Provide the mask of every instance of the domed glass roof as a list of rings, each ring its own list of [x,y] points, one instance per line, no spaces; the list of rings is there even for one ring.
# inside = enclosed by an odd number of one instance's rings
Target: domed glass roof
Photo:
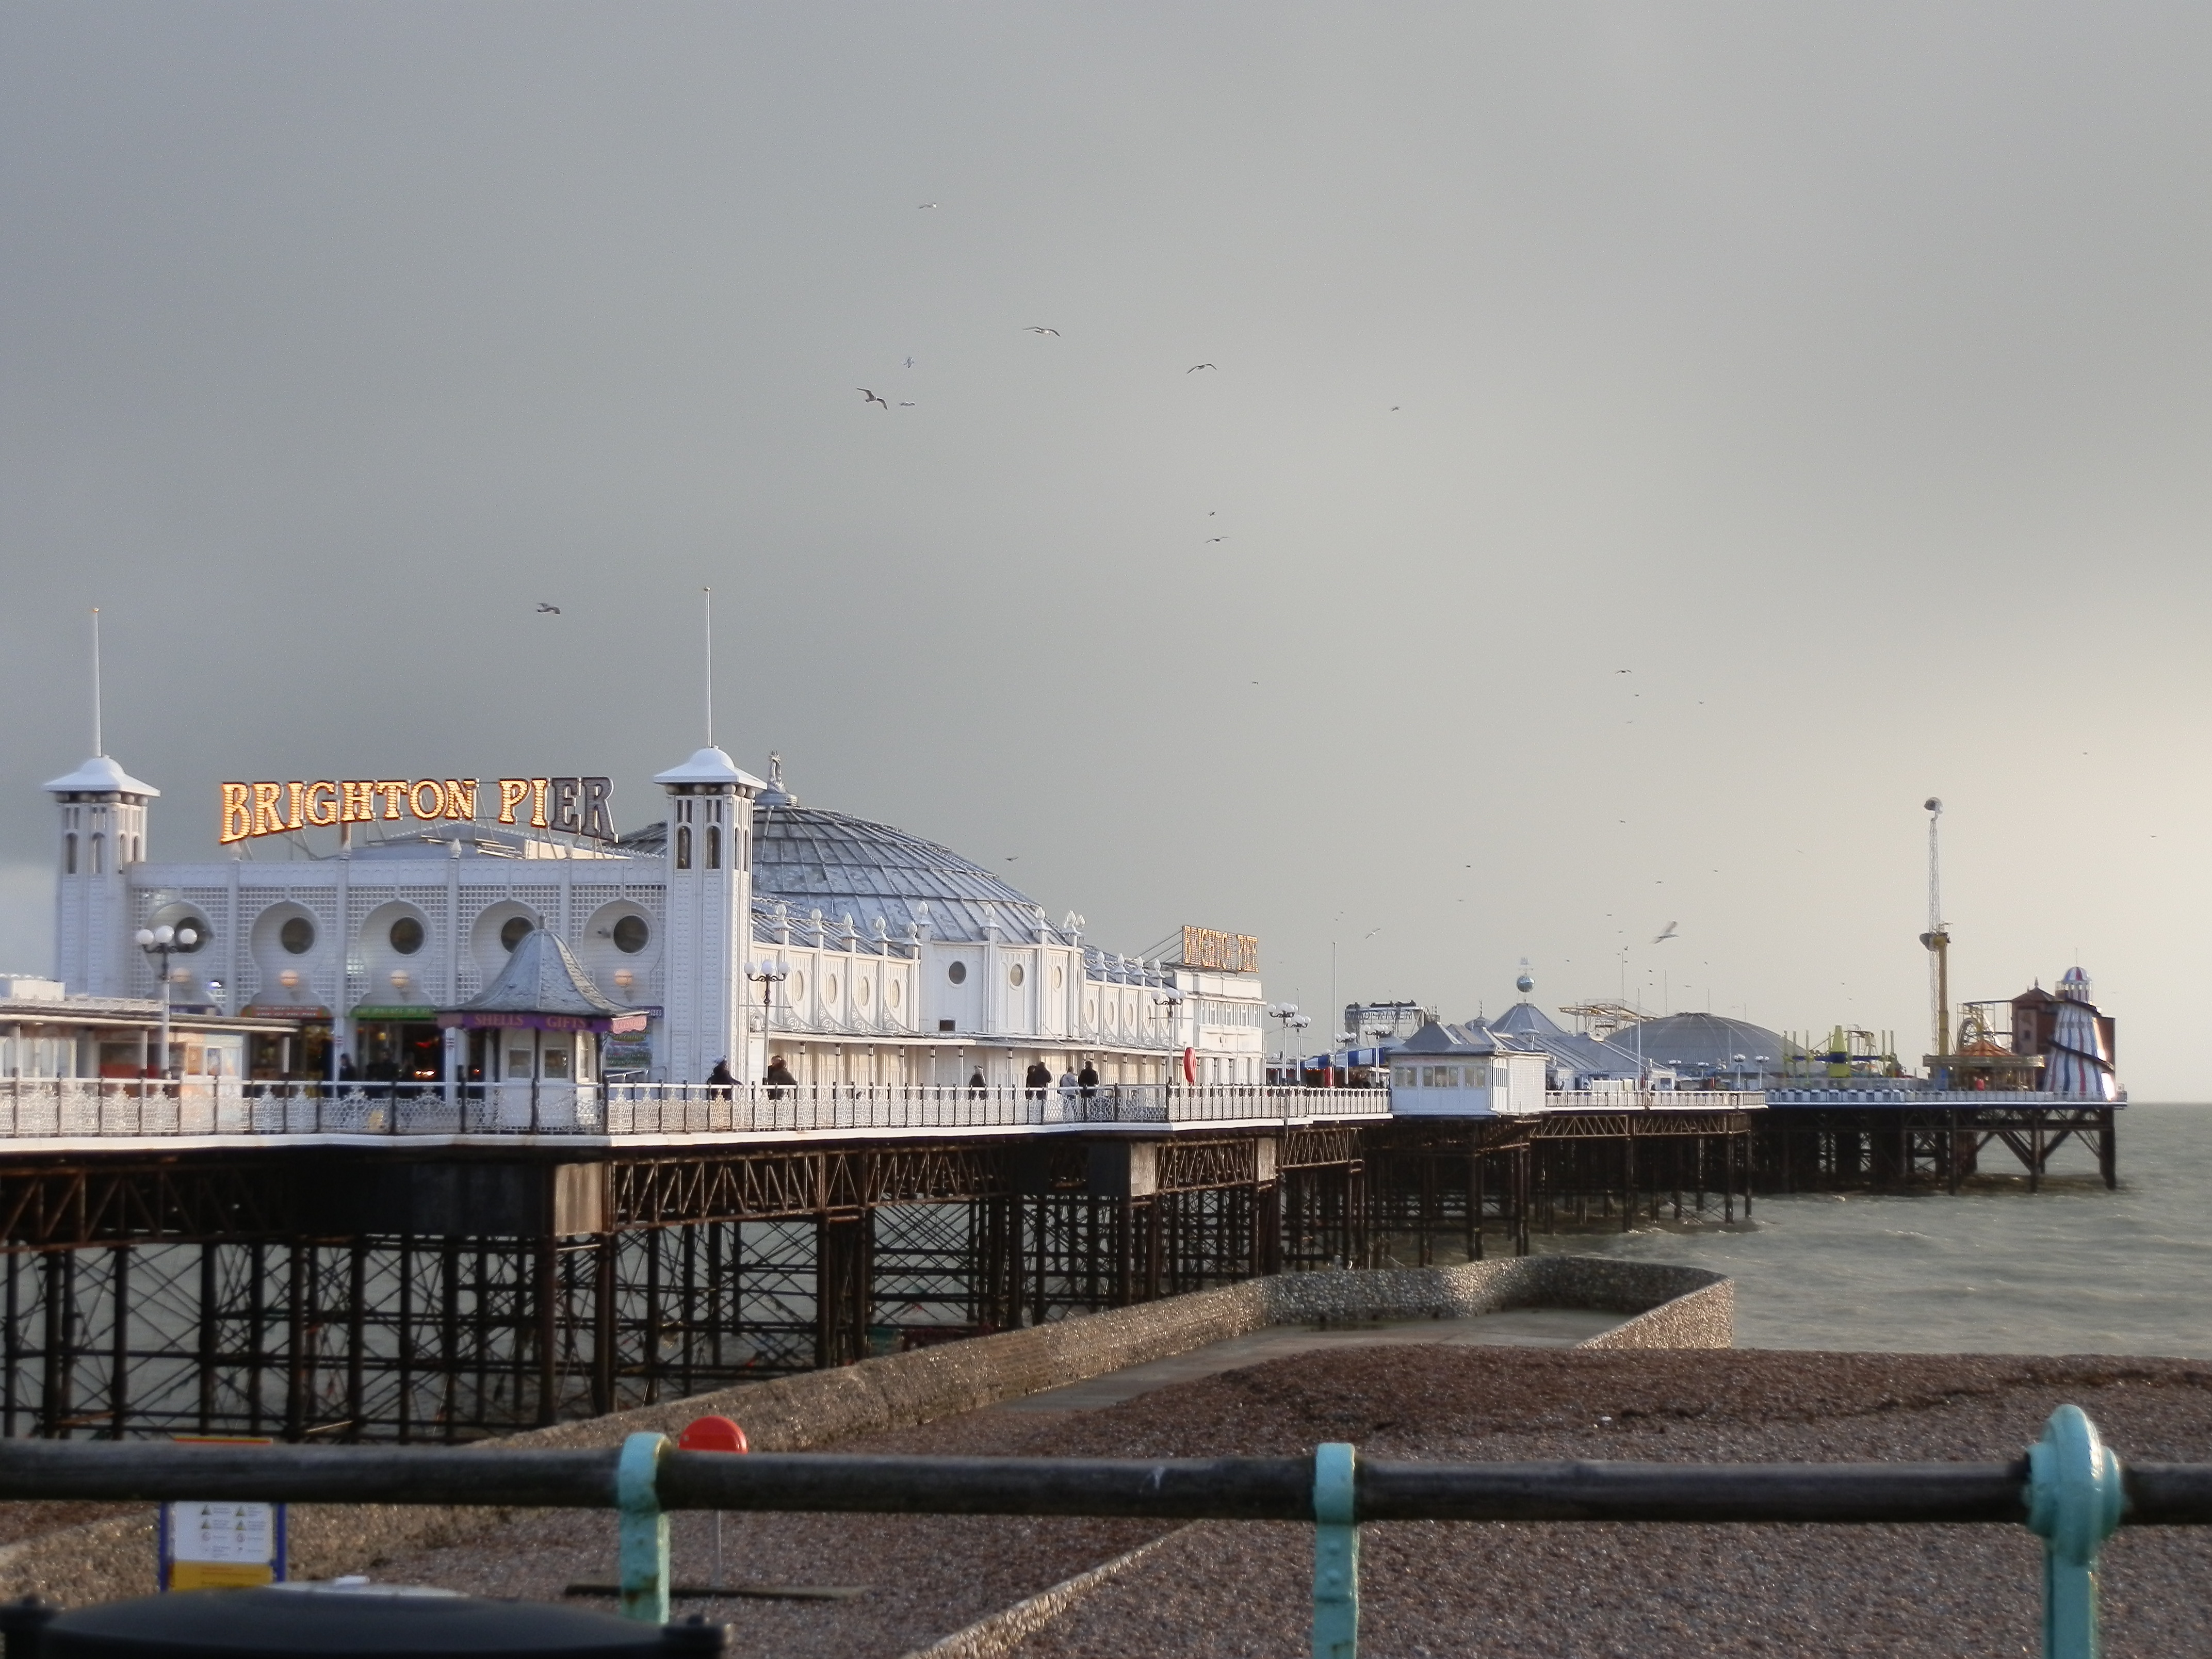
[[[924,923],[937,939],[981,939],[988,920],[1005,936],[1033,939],[1044,920],[1042,907],[989,871],[948,848],[890,826],[823,809],[765,804],[757,806],[754,819],[754,897],[757,921],[765,921],[781,900],[794,924],[805,927],[817,908],[833,927],[848,913],[863,937],[872,937],[879,915],[893,939],[904,939],[909,923]]]
[[[1742,1020],[1702,1012],[1687,1012],[1650,1019],[1614,1030],[1607,1039],[1610,1048],[1638,1054],[1645,1063],[1656,1063],[1692,1073],[1780,1073],[1784,1059],[1802,1055],[1803,1050],[1776,1032]]]

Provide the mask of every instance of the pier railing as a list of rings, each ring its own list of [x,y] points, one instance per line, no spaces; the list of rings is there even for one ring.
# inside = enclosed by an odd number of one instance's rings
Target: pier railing
[[[1760,1091],[1633,1089],[1615,1091],[1553,1091],[1544,1094],[1544,1109],[1552,1112],[1683,1110],[1686,1111],[1744,1110],[1761,1109],[1768,1103],[1768,1097]]]
[[[302,1502],[615,1509],[617,1513],[622,1609],[631,1619],[666,1622],[672,1587],[668,1511],[701,1510],[1037,1515],[1312,1522],[1316,1529],[1311,1649],[1316,1659],[1355,1659],[1359,1621],[1359,1524],[1378,1521],[2024,1525],[2045,1543],[2043,1648],[2046,1659],[2093,1659],[2098,1651],[2097,1568],[2101,1547],[2119,1525],[2212,1525],[2212,1464],[2122,1464],[2079,1407],[2061,1406],[2025,1457],[2008,1463],[1703,1464],[1589,1461],[1454,1465],[1366,1460],[1347,1443],[1324,1444],[1310,1457],[1101,1460],[726,1454],[679,1451],[661,1434],[634,1434],[617,1450],[462,1449],[0,1441],[0,1500]]]
[[[732,1085],[580,1083],[550,1079],[499,1083],[284,1082],[193,1078],[179,1080],[15,1079],[0,1085],[0,1141],[117,1138],[222,1138],[340,1134],[392,1136],[519,1135],[662,1138],[697,1135],[1006,1129],[1109,1125],[1297,1122],[1387,1115],[1388,1091],[1223,1085],[1102,1085],[1091,1090],[836,1084]]]

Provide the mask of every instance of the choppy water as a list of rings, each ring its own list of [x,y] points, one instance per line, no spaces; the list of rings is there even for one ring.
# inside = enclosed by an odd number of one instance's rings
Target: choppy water
[[[1646,1227],[1628,1235],[1568,1234],[1536,1241],[1536,1249],[1589,1251],[1694,1264],[1735,1277],[1739,1346],[1922,1352],[2101,1352],[2212,1358],[2212,1105],[2132,1105],[2119,1114],[2118,1190],[2105,1190],[2089,1159],[2071,1143],[2053,1166],[2060,1178],[2031,1196],[2021,1185],[1948,1195],[1760,1197],[1751,1224]]]

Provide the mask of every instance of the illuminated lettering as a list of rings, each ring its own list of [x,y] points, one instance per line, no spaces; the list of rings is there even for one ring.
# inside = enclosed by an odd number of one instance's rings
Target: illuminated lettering
[[[473,821],[477,815],[480,779],[368,779],[231,782],[220,784],[219,841],[225,845],[270,835],[412,817],[416,821]],[[497,779],[499,823],[516,824],[526,803],[530,827],[607,842],[618,841],[611,807],[611,780],[605,776]]]
[[[611,779],[603,776],[581,778],[584,812],[581,833],[585,837],[610,842],[618,839],[610,811]]]
[[[574,834],[580,830],[581,823],[579,814],[580,787],[579,779],[573,777],[557,777],[549,780],[551,807],[546,826],[556,831]]]

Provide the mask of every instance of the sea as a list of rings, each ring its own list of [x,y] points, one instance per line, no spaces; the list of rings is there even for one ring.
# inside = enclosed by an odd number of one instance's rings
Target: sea
[[[1532,1247],[1698,1265],[1735,1279],[1738,1347],[1909,1352],[2130,1354],[2212,1358],[2212,1104],[2130,1104],[2118,1114],[2118,1189],[2106,1190],[2086,1152],[2069,1141],[2036,1194],[2021,1179],[1984,1180],[1960,1194],[1805,1194],[1757,1198],[1750,1222],[1645,1224],[1629,1233],[1580,1231],[1532,1239]],[[1989,1171],[2013,1160],[1994,1146],[1981,1159]]]

